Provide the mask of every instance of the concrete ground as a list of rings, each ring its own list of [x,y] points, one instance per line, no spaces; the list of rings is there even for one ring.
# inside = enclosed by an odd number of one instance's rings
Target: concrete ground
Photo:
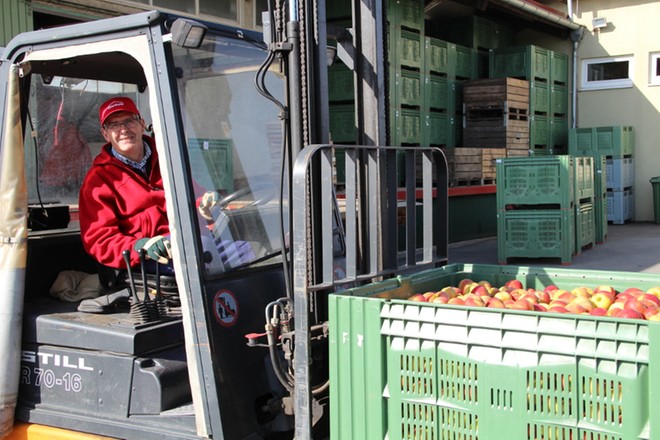
[[[543,259],[515,258],[509,259],[508,265],[529,266],[542,266],[572,269],[581,269],[655,273],[660,273],[660,224],[648,222],[632,222],[622,225],[608,224],[608,236],[604,242],[588,249],[584,249],[580,255],[574,256],[572,262],[568,265],[562,265],[560,259]],[[448,252],[449,264],[456,263],[477,263],[498,265],[497,248],[497,236],[449,244]]]

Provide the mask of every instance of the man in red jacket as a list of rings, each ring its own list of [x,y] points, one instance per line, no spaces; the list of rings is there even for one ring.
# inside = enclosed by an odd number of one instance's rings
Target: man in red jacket
[[[144,248],[148,258],[166,265],[171,264],[169,229],[163,183],[159,167],[158,157],[153,138],[145,135],[145,124],[133,100],[125,97],[115,97],[102,104],[99,110],[102,134],[107,142],[95,159],[82,184],[79,197],[79,215],[82,240],[85,250],[102,265],[117,269],[126,269],[126,264],[122,254],[124,250],[130,250],[130,267],[141,263],[137,251]],[[245,262],[255,257],[247,242],[226,243],[221,241],[217,245],[223,260]],[[212,204],[219,199],[212,190],[202,198],[204,204]]]
[[[127,268],[121,253],[128,248],[131,252],[130,261],[132,267],[139,263],[138,249],[151,239],[150,249],[145,248],[149,255],[166,264],[169,259],[169,229],[162,180],[154,140],[145,134],[145,123],[131,98],[117,97],[104,102],[99,110],[102,134],[107,143],[103,146],[101,152],[95,159],[82,184],[79,197],[79,212],[82,241],[87,252],[103,265],[118,269]]]

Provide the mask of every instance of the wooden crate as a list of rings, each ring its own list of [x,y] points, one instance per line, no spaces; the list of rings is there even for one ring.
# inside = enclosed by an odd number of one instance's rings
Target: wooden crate
[[[496,163],[497,159],[509,157],[521,157],[528,156],[529,152],[527,148],[522,149],[500,148],[482,148],[482,175],[484,184],[495,183],[496,179]]]
[[[494,78],[490,79],[481,79],[466,81],[463,84],[463,101],[466,109],[478,107],[483,108],[491,107],[496,108],[505,107],[524,110],[529,110],[530,85],[528,81],[512,78]]]
[[[510,78],[496,78],[470,81],[464,82],[464,98],[463,145],[467,147],[496,148],[510,148],[520,150],[528,150],[530,142],[529,93],[529,81]]]
[[[447,148],[443,150],[447,160],[448,168],[449,182],[450,186],[471,185],[481,184],[483,181],[483,149],[479,148],[472,148],[458,147],[456,148]]]

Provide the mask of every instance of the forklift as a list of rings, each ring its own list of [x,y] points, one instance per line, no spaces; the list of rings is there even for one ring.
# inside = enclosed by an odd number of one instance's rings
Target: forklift
[[[0,122],[0,220],[2,280],[0,345],[5,353],[1,362],[0,435],[27,439],[33,431],[46,438],[83,438],[168,439],[331,439],[329,402],[333,385],[329,382],[327,295],[341,289],[447,263],[447,164],[440,149],[419,147],[386,147],[383,4],[354,1],[352,28],[326,27],[324,0],[314,2],[268,2],[263,34],[154,11],[26,33],[9,42],[0,59]],[[79,184],[103,143],[97,113],[101,103],[115,96],[129,96],[137,105],[158,147],[173,248],[174,276],[147,276],[144,270],[129,273],[130,285],[103,284],[102,269],[83,249],[77,216]],[[334,145],[330,138],[327,87],[328,64],[344,61],[354,73],[357,145]],[[244,240],[254,250],[251,260],[230,267],[222,264],[214,244],[220,240]],[[195,202],[195,186],[216,190],[224,196],[211,222],[200,222]],[[123,300],[91,311],[82,304],[127,289]]]

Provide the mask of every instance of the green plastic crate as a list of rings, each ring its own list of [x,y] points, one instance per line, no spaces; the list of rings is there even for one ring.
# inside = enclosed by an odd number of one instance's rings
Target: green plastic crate
[[[558,156],[532,157],[513,157],[496,159],[497,186],[496,190],[497,206],[499,210],[506,209],[506,205],[555,205],[561,209],[573,209],[575,193],[574,188],[574,160],[572,156],[562,155]]]
[[[561,86],[551,85],[549,94],[550,98],[549,112],[551,116],[556,117],[566,117],[568,113],[568,90],[565,86]]]
[[[602,243],[606,240],[608,233],[608,221],[607,217],[608,213],[607,200],[607,194],[605,194],[601,197],[596,197],[594,203],[595,236],[595,241],[597,244]]]
[[[654,360],[653,353],[660,353],[660,325],[655,322],[583,315],[542,313],[412,302],[400,299],[414,294],[458,284],[461,279],[484,280],[499,286],[511,279],[520,279],[526,287],[538,289],[554,284],[569,290],[578,286],[608,284],[620,290],[630,287],[646,289],[660,284],[658,274],[486,265],[453,264],[444,267],[347,290],[329,296],[330,416],[330,438],[334,440],[355,439],[470,439],[491,440],[512,439],[571,439],[608,440],[651,439],[660,437],[660,421],[654,414],[656,396],[660,393],[659,359]]]
[[[575,241],[576,245],[574,254],[579,255],[584,248],[592,247],[595,243],[595,212],[593,203],[589,202],[576,205],[575,219],[576,225],[575,229],[576,237]]]
[[[633,128],[630,126],[607,126],[605,127],[596,127],[595,132],[595,141],[594,148],[598,154],[618,158],[634,156],[634,139]]]
[[[485,50],[512,46],[514,43],[515,32],[511,27],[480,16],[472,16],[461,18],[454,17],[449,20],[438,23],[438,31],[442,37],[449,41],[476,49]]]
[[[548,116],[550,111],[550,91],[547,83],[536,81],[530,81],[530,85],[529,96],[530,96],[529,109],[530,114],[535,115]]]
[[[530,150],[549,149],[551,142],[550,121],[548,117],[535,114],[530,115]],[[548,152],[549,155],[552,152]]]
[[[570,128],[568,132],[569,154],[576,156],[594,155],[594,150],[595,128]]]
[[[454,147],[457,145],[456,140],[456,131],[457,131],[455,119],[451,114],[430,111],[425,114],[425,131],[422,143],[425,145],[443,147]]]
[[[440,74],[446,77],[449,77],[454,68],[453,64],[454,56],[451,51],[455,51],[455,45],[446,41],[431,37],[425,37],[424,49],[425,53],[424,54],[425,66],[424,71],[430,73]]]
[[[578,155],[607,156],[611,158],[616,158],[633,157],[634,153],[634,132],[632,126],[604,126],[600,127],[595,127],[571,129],[569,133],[569,150],[570,154]]]
[[[393,108],[390,112],[392,119],[392,125],[394,145],[418,145],[422,143],[424,134],[423,131],[425,127],[422,120],[423,115],[419,109]]]
[[[520,210],[498,211],[497,215],[498,241],[498,263],[507,265],[510,258],[559,258],[562,264],[570,264],[575,251],[575,220],[574,209],[535,209],[531,210]]]
[[[585,199],[592,201],[595,194],[594,158],[590,156],[575,156],[574,159],[575,183],[575,195],[576,203]]]
[[[346,103],[355,99],[354,92],[354,76],[352,71],[347,66],[342,63],[337,63],[328,68],[328,89],[329,101],[332,103]]]
[[[460,82],[444,77],[430,74],[425,77],[425,88],[423,94],[423,98],[425,99],[424,108],[429,110],[442,111],[452,115],[456,114],[460,108],[459,104],[460,100]]]
[[[418,33],[398,27],[389,27],[388,39],[391,43],[389,55],[389,64],[392,66],[401,66],[416,69],[421,69],[424,65],[424,41]]]
[[[423,101],[422,91],[424,86],[422,77],[419,71],[404,69],[395,69],[394,78],[395,76],[394,88],[391,92],[393,95],[395,105],[401,105],[421,108]]]
[[[539,81],[548,83],[550,78],[550,50],[532,45],[522,46],[494,49],[490,51],[489,62],[489,73],[491,78],[506,77],[513,77],[523,79],[530,81]]]
[[[424,0],[389,0],[387,4],[387,8],[385,12],[387,19],[390,25],[402,27],[419,31],[423,31],[424,27]]]
[[[569,58],[566,54],[550,51],[550,78],[552,86],[560,86],[567,87],[569,80]]]
[[[330,121],[330,131],[332,142],[344,143],[342,142],[353,143],[357,141],[357,133],[355,115],[355,106],[351,104],[344,104],[338,105],[330,105],[329,111]]]
[[[551,154],[567,154],[568,150],[567,146],[568,142],[568,120],[564,117],[562,118],[552,117],[549,118],[550,128],[550,137],[549,144],[551,148]]]
[[[455,62],[454,77],[457,79],[476,79],[477,65],[477,59],[475,50],[470,47],[459,45],[455,45],[454,49],[455,51]]]

